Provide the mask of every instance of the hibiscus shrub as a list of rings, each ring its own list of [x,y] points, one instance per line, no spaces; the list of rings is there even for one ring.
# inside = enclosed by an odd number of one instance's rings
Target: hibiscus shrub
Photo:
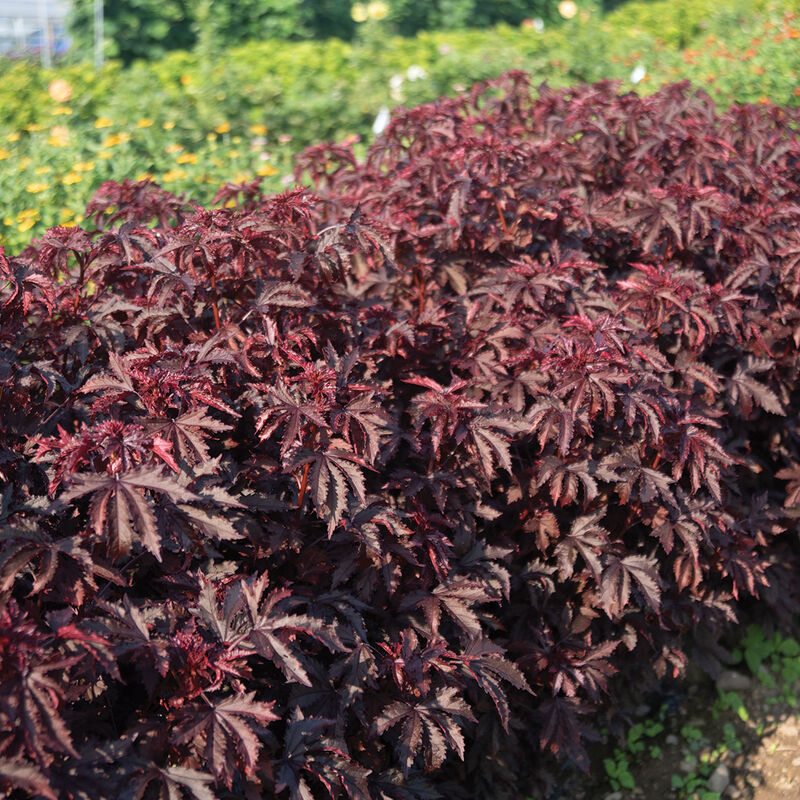
[[[352,798],[391,799],[519,797],[552,756],[584,765],[597,725],[624,723],[626,689],[680,674],[690,657],[712,674],[726,660],[725,637],[747,602],[789,627],[798,608],[800,436],[797,420],[800,329],[800,147],[797,112],[769,106],[735,107],[718,115],[709,97],[675,84],[648,98],[618,94],[614,84],[532,93],[525,75],[511,73],[456,97],[397,114],[361,164],[346,147],[321,144],[298,161],[297,177],[315,186],[265,198],[256,183],[223,187],[221,210],[205,211],[146,183],[106,184],[86,212],[97,229],[55,228],[19,255],[0,259],[0,786],[14,798]]]

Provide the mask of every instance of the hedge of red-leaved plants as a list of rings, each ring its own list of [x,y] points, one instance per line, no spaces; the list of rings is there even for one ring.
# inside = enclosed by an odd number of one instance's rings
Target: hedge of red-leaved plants
[[[765,106],[716,112],[710,98],[677,84],[646,98],[618,94],[613,84],[531,93],[525,75],[512,73],[453,99],[399,113],[360,164],[346,147],[322,145],[303,154],[297,174],[317,187],[263,198],[256,184],[224,187],[218,199],[234,207],[208,211],[142,182],[104,186],[87,210],[97,230],[55,228],[19,255],[0,259],[0,787],[12,798],[365,798],[391,800],[518,797],[548,753],[580,763],[599,720],[616,721],[625,684],[680,673],[690,656],[712,673],[726,656],[720,641],[750,598],[787,626],[798,609],[800,214],[798,112]]]

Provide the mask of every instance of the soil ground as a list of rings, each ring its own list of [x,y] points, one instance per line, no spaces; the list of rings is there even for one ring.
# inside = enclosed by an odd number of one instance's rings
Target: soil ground
[[[629,754],[630,772],[635,783],[635,789],[616,789],[610,785],[603,762],[614,748],[614,742],[608,742],[593,755],[592,780],[580,779],[571,793],[572,800],[627,800],[631,799],[666,800],[696,797],[700,800],[714,800],[703,793],[710,793],[707,778],[701,788],[690,793],[673,788],[673,775],[685,780],[692,775],[702,776],[701,770],[712,775],[718,769],[719,783],[723,782],[726,767],[729,780],[721,794],[722,800],[800,800],[800,711],[783,700],[779,689],[766,687],[755,681],[741,694],[746,710],[746,721],[731,708],[713,713],[718,694],[716,686],[708,678],[697,680],[688,687],[687,696],[674,713],[664,720],[665,729],[658,737],[648,740],[647,747],[641,758]],[[726,726],[733,726],[740,747],[732,748],[714,758],[714,750],[726,740]],[[703,738],[695,741],[686,740],[686,727],[702,732]],[[659,757],[652,757],[648,751],[653,745],[660,750]]]
[[[681,798],[705,800],[800,800],[800,706],[796,703],[800,693],[800,683],[771,688],[751,679],[748,686],[739,691],[744,708],[719,710],[717,686],[706,676],[694,675],[679,690],[683,697],[672,714],[662,715],[664,730],[646,741],[644,752],[630,753],[624,744],[619,748],[626,756],[635,788],[613,787],[607,773],[603,759],[613,758],[616,741],[607,740],[592,753],[592,778],[573,776],[561,786],[560,800],[677,800]],[[695,776],[699,782],[698,788],[676,788],[675,776],[686,785]],[[643,713],[639,721],[655,720],[653,713]],[[716,771],[718,780],[709,787],[709,779]],[[710,791],[726,783],[720,794]]]

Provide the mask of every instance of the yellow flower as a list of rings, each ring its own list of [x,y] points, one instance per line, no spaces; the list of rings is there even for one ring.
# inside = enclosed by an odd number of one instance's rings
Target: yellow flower
[[[173,143],[165,147],[165,152],[169,154],[179,153],[184,148],[179,144]]]
[[[275,167],[269,164],[265,164],[258,167],[257,174],[260,176],[270,176],[278,174],[280,172]]]
[[[138,181],[154,180],[155,176],[151,173],[147,172],[143,172],[136,176],[135,180]]]
[[[153,125],[153,120],[149,118],[140,118],[137,123],[137,127],[141,128],[145,128],[149,127]]]
[[[17,222],[21,222],[26,219],[32,218],[39,219],[40,217],[40,213],[38,209],[27,208],[23,210],[18,213],[17,218]]]
[[[7,141],[11,143],[18,141],[20,138],[20,133],[18,132],[13,132],[7,136]]]
[[[223,122],[215,128],[215,131],[220,134],[228,133],[231,129],[231,125],[227,122]]]
[[[33,194],[37,194],[47,190],[49,188],[49,184],[42,182],[34,182],[26,185],[26,192]]]
[[[0,160],[3,160],[10,157],[11,154],[9,152],[2,148],[0,148]]]
[[[105,117],[101,117],[96,119],[94,125],[95,129],[100,129],[112,126],[113,124],[112,120]]]
[[[117,134],[112,134],[105,139],[102,146],[105,148],[113,147],[119,144],[124,143],[130,140],[130,136],[128,133],[122,132]]]
[[[232,142],[235,144],[237,144],[241,143],[241,137],[237,136],[236,136],[232,138]]]
[[[26,125],[25,130],[32,132],[42,131],[44,126],[36,123]]]
[[[28,168],[31,163],[31,158],[26,156],[19,160],[18,165],[19,171],[23,171]]]
[[[235,183],[242,183],[250,181],[252,178],[252,174],[242,171],[240,171],[235,174],[233,181]]]
[[[180,77],[180,83],[183,85],[188,85],[192,82],[192,78],[191,75],[186,74],[182,74]]]
[[[162,181],[166,183],[181,179],[187,177],[187,173],[181,169],[172,169],[162,175]]]
[[[193,153],[183,153],[177,157],[176,161],[180,164],[190,163],[195,165],[198,161],[198,156]]]
[[[66,173],[62,178],[62,183],[65,185],[71,185],[81,181],[83,176],[73,171]]]
[[[558,6],[558,11],[561,16],[566,19],[572,19],[578,12],[578,8],[574,0],[562,0]]]
[[[250,131],[255,135],[259,136],[263,136],[267,134],[268,130],[267,126],[262,124],[255,124],[250,126]]]
[[[69,130],[64,126],[58,125],[60,126],[54,126],[50,131],[50,137],[48,138],[48,142],[51,146],[58,147],[65,147],[69,142]]]
[[[35,170],[35,174],[38,175],[42,175],[47,174],[52,171],[52,168],[48,166],[40,166],[42,167],[37,167]]]
[[[92,171],[96,164],[92,161],[87,161],[85,162],[78,162],[73,165],[73,170],[77,172],[85,172]]]
[[[111,159],[113,154],[106,150],[107,151],[101,151],[97,154],[97,158],[105,160]]]
[[[175,126],[176,123],[173,121],[168,121],[163,123],[162,128],[165,130],[172,130]]]
[[[215,141],[217,137],[216,133],[211,132],[213,133],[208,133],[206,136],[206,140],[210,142],[214,142]]]
[[[237,205],[235,200],[231,198],[231,199],[227,200],[224,205],[225,208],[233,208]]]
[[[235,150],[232,150],[228,151],[228,156],[230,159],[234,159],[238,157],[239,155],[239,151],[234,149]]]
[[[389,14],[389,9],[386,3],[379,0],[375,2],[370,2],[367,6],[366,11],[367,15],[370,19],[379,20],[383,19]]]
[[[356,3],[351,8],[351,17],[355,22],[360,23],[365,22],[368,18],[367,6],[362,3]]]
[[[77,215],[70,208],[63,208],[60,213],[59,225],[63,227],[72,227],[76,225],[76,219]]]
[[[4,226],[8,227],[13,226],[14,222],[13,218],[8,217],[4,217],[6,218],[3,218],[3,222]]]
[[[24,232],[31,229],[36,224],[36,220],[32,219],[28,219],[21,222],[18,226],[18,231]]]
[[[51,114],[54,116],[63,115],[71,115],[73,110],[69,107],[63,106],[58,106],[52,110]]]

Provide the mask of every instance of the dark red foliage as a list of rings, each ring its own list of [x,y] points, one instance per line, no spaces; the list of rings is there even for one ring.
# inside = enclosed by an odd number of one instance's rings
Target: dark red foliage
[[[758,598],[783,625],[798,611],[796,519],[800,510],[800,309],[800,146],[797,111],[748,106],[717,114],[709,98],[677,84],[644,99],[606,84],[531,95],[525,75],[513,73],[459,97],[398,114],[361,165],[345,147],[311,149],[297,165],[318,187],[264,199],[256,183],[222,189],[223,210],[197,209],[149,184],[105,185],[88,209],[103,230],[54,229],[17,257],[0,260],[0,787],[13,798],[316,798],[391,799],[520,797],[551,754],[583,764],[598,715],[615,726],[624,718],[625,687],[680,673],[689,656],[713,673],[726,653],[720,644],[748,598]]]

